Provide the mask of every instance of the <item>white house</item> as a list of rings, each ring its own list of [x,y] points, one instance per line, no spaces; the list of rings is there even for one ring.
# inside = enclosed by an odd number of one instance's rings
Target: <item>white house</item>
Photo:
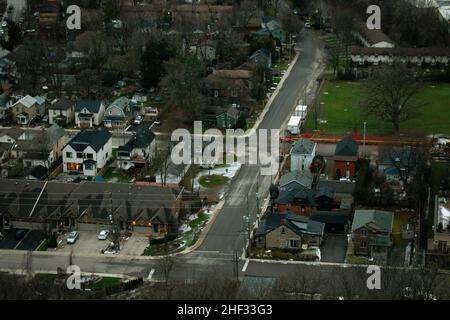
[[[45,112],[45,99],[39,96],[33,97],[28,95],[23,97],[11,106],[13,115],[16,119],[18,124],[27,125],[31,120],[37,116],[43,116]]]
[[[118,98],[110,105],[109,105],[104,114],[103,121],[105,127],[112,128],[123,128],[131,117],[132,112],[131,111],[131,100],[124,96]]]
[[[64,172],[73,172],[85,175],[86,176],[96,176],[99,171],[105,167],[108,161],[112,156],[112,134],[105,130],[86,129],[81,131],[75,136],[71,140],[63,149],[63,168]]]
[[[290,151],[291,159],[291,171],[302,171],[306,170],[309,171],[309,168],[316,154],[316,143],[308,139],[302,138],[294,143]]]
[[[155,139],[155,135],[149,127],[143,127],[124,145],[119,147],[117,154],[117,166],[122,169],[127,170],[132,167],[139,168],[143,168],[150,159],[151,154],[154,150],[156,143]]]
[[[76,102],[74,109],[75,111],[75,122],[78,127],[83,128],[88,128],[100,125],[103,119],[104,111],[105,113],[105,108],[104,104],[100,101],[94,100],[80,100]]]
[[[61,98],[56,100],[50,105],[48,109],[49,117],[49,123],[52,124],[56,123],[61,124],[67,124],[73,122],[75,115],[74,110],[75,102],[65,98]]]

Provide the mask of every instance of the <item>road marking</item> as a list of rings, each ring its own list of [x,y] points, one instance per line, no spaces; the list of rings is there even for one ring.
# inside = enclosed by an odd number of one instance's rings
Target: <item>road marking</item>
[[[155,271],[155,269],[151,269],[148,276],[148,280],[151,280],[153,275]]]
[[[216,254],[221,252],[219,251],[206,251],[196,250],[192,252],[195,253],[216,253]]]
[[[245,272],[247,268],[250,261],[250,260],[247,259],[243,267],[242,272]]]

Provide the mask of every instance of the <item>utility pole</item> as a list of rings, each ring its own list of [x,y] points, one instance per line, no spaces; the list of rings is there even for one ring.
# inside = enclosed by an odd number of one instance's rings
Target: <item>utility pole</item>
[[[363,138],[363,156],[366,157],[365,142],[366,144],[366,122],[364,122]]]
[[[110,192],[110,219],[112,226],[111,226],[113,237],[114,249],[116,250],[120,250],[120,230],[118,226],[118,222],[116,218],[116,213],[115,215],[116,210],[114,210],[113,205],[112,192]]]

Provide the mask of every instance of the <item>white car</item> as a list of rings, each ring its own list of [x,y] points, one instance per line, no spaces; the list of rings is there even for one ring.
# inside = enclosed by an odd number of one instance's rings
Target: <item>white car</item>
[[[110,232],[107,230],[101,230],[98,235],[98,239],[101,240],[105,240],[107,239]]]
[[[79,236],[78,232],[77,231],[73,231],[69,233],[67,237],[67,244],[74,244],[77,240]]]
[[[310,29],[311,27],[311,23],[309,22],[307,22],[304,24],[305,28]]]
[[[142,123],[143,119],[143,117],[139,115],[139,116],[136,117],[134,121],[134,124],[138,124],[138,125]]]

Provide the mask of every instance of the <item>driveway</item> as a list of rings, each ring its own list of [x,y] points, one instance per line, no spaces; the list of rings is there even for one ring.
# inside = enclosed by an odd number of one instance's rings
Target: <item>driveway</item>
[[[73,249],[73,253],[81,255],[85,254],[89,255],[90,254],[97,254],[101,253],[101,250],[106,248],[110,242],[109,240],[98,240],[98,231],[78,231],[79,237],[75,244],[66,244],[67,235],[57,240],[61,241],[58,247],[57,251],[62,252],[71,252]]]
[[[13,228],[9,230],[5,232],[4,231],[5,236],[0,242],[0,249],[15,249],[16,247],[20,242],[20,240],[17,240],[15,237],[16,232],[23,229],[21,229]]]
[[[321,262],[327,262],[344,263],[345,259],[348,242],[347,241],[347,235],[343,234],[344,235],[338,234],[326,234],[325,240],[322,244],[321,249]]]
[[[126,240],[122,245],[122,248],[119,254],[119,255],[123,255],[140,256],[142,255],[145,249],[149,245],[149,241],[148,237],[134,234]]]
[[[45,236],[41,231],[37,230],[30,230],[22,240],[16,248],[16,249],[21,250],[28,250],[32,251],[36,249],[43,242],[45,238]]]

